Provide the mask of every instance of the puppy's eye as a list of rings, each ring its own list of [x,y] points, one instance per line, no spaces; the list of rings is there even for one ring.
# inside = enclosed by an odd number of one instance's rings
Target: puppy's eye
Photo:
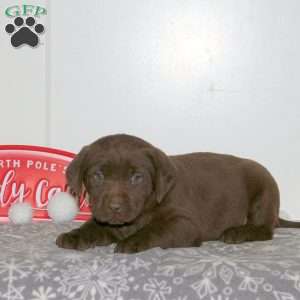
[[[130,179],[131,184],[138,184],[142,182],[144,178],[143,174],[139,172],[137,172],[133,174]]]
[[[100,183],[102,183],[104,179],[104,174],[99,170],[98,170],[92,174],[92,178],[95,182]]]

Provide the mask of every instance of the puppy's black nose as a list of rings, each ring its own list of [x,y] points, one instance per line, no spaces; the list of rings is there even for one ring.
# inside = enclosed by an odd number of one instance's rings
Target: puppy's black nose
[[[115,212],[119,212],[121,211],[121,207],[120,203],[112,202],[111,202],[109,206],[111,210]]]

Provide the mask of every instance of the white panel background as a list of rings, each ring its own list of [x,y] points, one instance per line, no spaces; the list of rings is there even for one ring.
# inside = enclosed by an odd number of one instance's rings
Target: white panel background
[[[82,146],[103,135],[120,132],[135,134],[148,140],[171,154],[198,151],[209,151],[231,153],[255,159],[267,166],[279,183],[282,196],[282,206],[292,217],[300,219],[300,53],[300,2],[296,0],[229,0],[225,1],[211,0],[133,0],[129,1],[115,0],[70,0],[58,1],[48,0],[49,25],[47,29],[46,70],[47,80],[43,101],[31,105],[32,110],[25,120],[18,117],[13,126],[0,136],[5,141],[43,143],[77,152]],[[42,71],[45,66],[42,62],[25,79],[31,82],[29,94],[33,93],[37,77],[43,78]],[[24,110],[20,101],[24,92],[12,97],[8,90],[4,90],[2,101],[6,108],[16,102]],[[13,80],[12,70],[19,71],[18,65],[7,61],[1,72],[1,83],[7,72]],[[27,125],[33,129],[25,139],[23,132],[28,132]],[[31,58],[30,48],[22,53]],[[18,75],[17,82],[23,84],[22,75]],[[23,128],[22,134],[16,134],[18,126]],[[6,56],[12,55],[5,51]]]
[[[46,42],[45,33],[40,36],[41,45],[33,49],[25,45],[17,49],[13,48],[10,43],[10,38],[4,29],[7,24],[13,22],[14,18],[8,18],[5,14],[5,8],[15,5],[22,5],[25,1],[0,0],[0,103],[0,144],[31,144],[44,145],[46,142],[46,120],[47,116],[46,105]],[[29,4],[36,5],[45,6],[46,0],[32,0]],[[41,22],[47,26],[47,17],[43,15]]]

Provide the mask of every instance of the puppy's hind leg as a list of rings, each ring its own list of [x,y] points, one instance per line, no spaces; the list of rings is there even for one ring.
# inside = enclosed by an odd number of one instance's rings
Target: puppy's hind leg
[[[257,226],[258,225],[249,224],[248,224],[236,227],[232,227],[224,231],[220,239],[221,240],[226,243],[236,244],[239,243],[253,241],[261,241],[268,240],[272,239],[273,234],[273,230],[269,227],[265,225]]]
[[[220,239],[226,243],[239,243],[253,241],[261,241],[268,240],[272,239],[273,235],[273,230],[278,223],[279,197],[279,193],[276,185],[270,188],[265,190],[255,197],[252,200],[249,205],[249,211],[246,224],[241,226],[229,228],[224,231]]]

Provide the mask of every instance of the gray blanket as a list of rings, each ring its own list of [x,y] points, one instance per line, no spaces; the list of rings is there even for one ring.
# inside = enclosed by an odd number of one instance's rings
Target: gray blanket
[[[107,300],[142,300],[146,299],[153,300],[167,299],[178,300],[198,299],[225,300],[237,299],[242,300],[253,299],[300,300],[300,229],[277,229],[273,241],[249,243],[238,245],[226,245],[221,242],[209,242],[198,248],[188,248],[164,250],[157,248],[141,253],[133,255],[113,254],[114,245],[107,247],[100,247],[83,252],[61,249],[57,248],[54,241],[59,233],[78,226],[78,222],[61,225],[48,222],[18,226],[9,224],[0,224],[0,299],[15,300],[50,300],[54,299]]]

